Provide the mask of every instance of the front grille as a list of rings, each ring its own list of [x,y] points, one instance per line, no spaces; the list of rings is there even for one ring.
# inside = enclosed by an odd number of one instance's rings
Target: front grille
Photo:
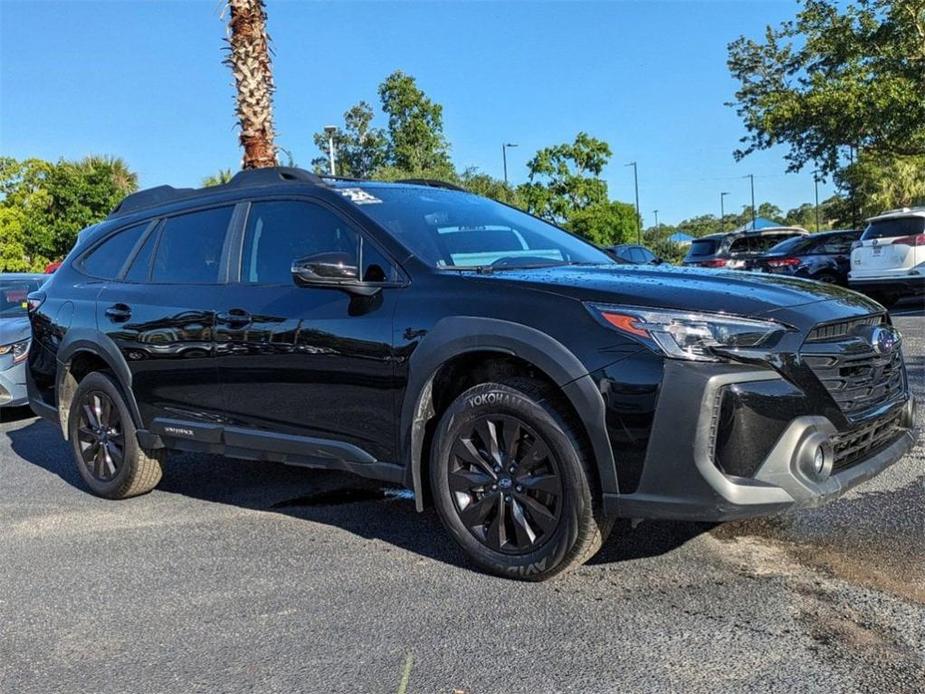
[[[848,468],[870,456],[880,448],[890,443],[901,431],[902,410],[899,410],[890,415],[886,416],[857,429],[839,434],[833,437],[834,457],[833,470],[838,471]]]
[[[831,323],[823,324],[816,326],[809,334],[806,340],[807,343],[824,342],[846,337],[853,332],[856,328],[860,328],[878,325],[886,323],[886,317],[882,314],[878,314]]]
[[[804,360],[846,415],[856,414],[892,400],[903,392],[903,364],[901,352],[897,349],[886,355],[879,354],[870,349],[859,352],[853,351],[840,354],[804,354]]]

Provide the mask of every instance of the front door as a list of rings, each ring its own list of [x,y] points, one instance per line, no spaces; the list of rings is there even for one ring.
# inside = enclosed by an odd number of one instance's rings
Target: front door
[[[240,282],[229,285],[216,325],[217,360],[229,426],[352,444],[383,462],[395,462],[395,384],[392,354],[392,318],[399,289],[395,287],[396,266],[337,213],[317,203],[297,199],[253,202],[248,212],[240,252]],[[374,296],[357,296],[340,289],[296,286],[291,273],[292,261],[321,253],[335,254],[349,264],[358,265],[365,278],[382,286]]]

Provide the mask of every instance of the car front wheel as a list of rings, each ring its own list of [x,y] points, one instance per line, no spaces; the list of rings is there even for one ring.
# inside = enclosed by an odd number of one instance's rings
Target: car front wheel
[[[598,550],[612,525],[603,519],[592,487],[594,480],[582,439],[570,422],[554,390],[534,380],[517,378],[503,383],[485,383],[466,390],[445,410],[434,435],[430,464],[431,484],[436,507],[448,531],[477,565],[494,574],[527,580],[544,580],[587,560]]]

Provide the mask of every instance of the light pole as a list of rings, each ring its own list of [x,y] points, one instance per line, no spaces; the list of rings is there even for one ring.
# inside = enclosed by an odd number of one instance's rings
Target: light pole
[[[507,187],[508,184],[508,178],[507,165],[506,152],[507,148],[514,148],[518,146],[516,143],[507,143],[502,145],[503,166],[504,178],[504,182]]]
[[[725,225],[724,227],[725,219],[724,204],[724,200],[725,196],[729,195],[729,192],[720,192],[721,214],[721,232],[725,232]]]
[[[641,236],[641,220],[639,202],[638,175],[637,161],[629,162],[624,166],[632,166],[634,170],[635,201],[637,228],[637,243],[641,244],[642,241]]]
[[[660,228],[659,225],[658,214],[658,209],[653,210],[655,221],[656,232],[657,234]]]
[[[336,175],[334,143],[334,135],[337,130],[336,126],[330,125],[323,128],[328,137],[328,148],[329,172],[332,177]]]
[[[816,232],[818,233],[820,229],[820,220],[819,197],[818,185],[819,181],[818,176],[818,169],[813,172],[814,181],[815,203],[815,212]]]
[[[755,204],[754,181],[754,174],[748,174],[742,178],[749,178],[751,185],[751,199],[752,221],[753,225],[752,227],[752,231],[756,231],[756,211]]]

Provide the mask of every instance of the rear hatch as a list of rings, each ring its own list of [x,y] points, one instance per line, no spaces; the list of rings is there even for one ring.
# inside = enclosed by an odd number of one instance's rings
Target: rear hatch
[[[861,238],[856,244],[851,254],[851,279],[898,277],[909,275],[920,265],[925,264],[925,213],[906,216],[894,216],[871,220]]]
[[[763,233],[746,235],[734,240],[729,249],[729,259],[726,263],[726,267],[731,269],[750,270],[756,267],[758,257],[767,252],[773,247],[782,242],[797,236],[804,236],[805,234],[798,232],[785,232]]]

